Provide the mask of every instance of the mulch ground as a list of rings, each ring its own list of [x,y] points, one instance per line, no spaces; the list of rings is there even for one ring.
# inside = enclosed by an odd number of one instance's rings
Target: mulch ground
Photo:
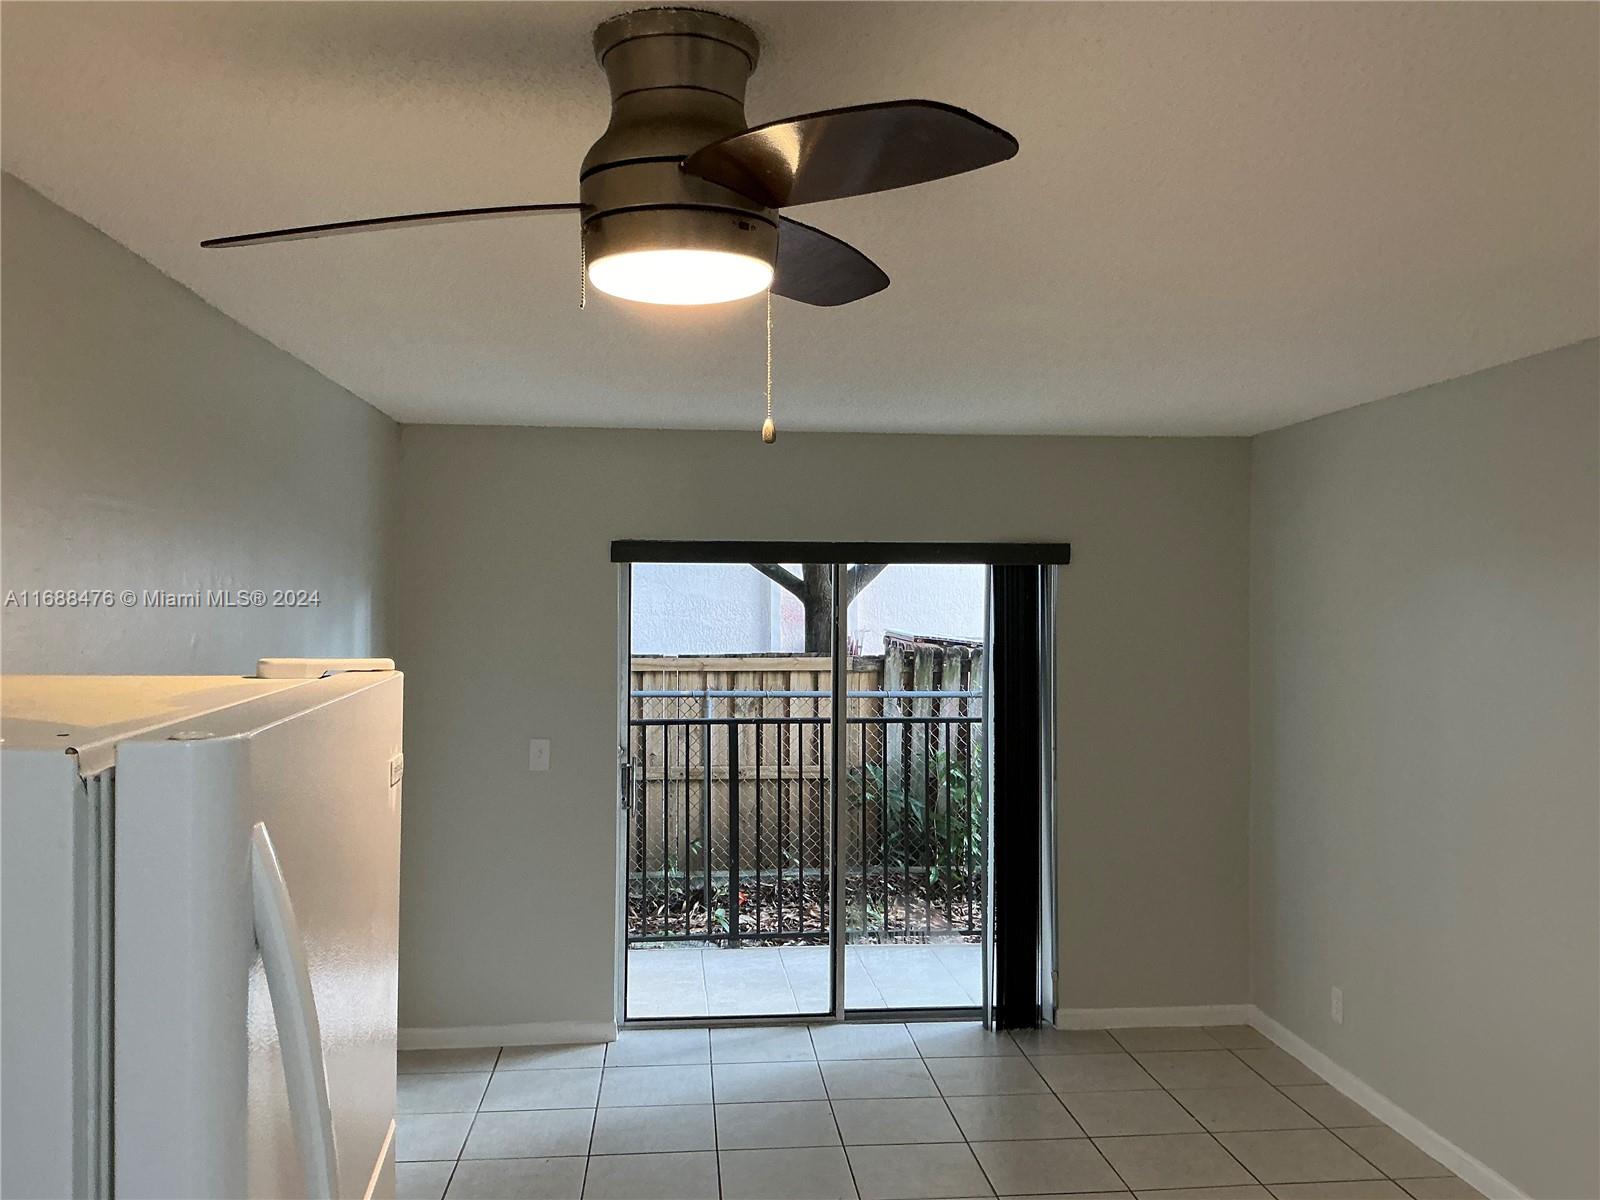
[[[761,934],[806,931],[825,941],[828,927],[829,884],[815,876],[802,879],[764,879],[759,887],[747,878],[738,895],[740,944],[765,944]],[[727,887],[713,883],[709,906],[703,884],[673,887],[663,893],[657,878],[647,896],[629,896],[627,911],[629,940],[686,936],[714,940],[726,939],[732,918]],[[974,901],[969,914],[965,891],[953,888],[948,900],[941,886],[928,887],[920,878],[889,875],[888,936],[897,942],[929,934],[946,939],[981,924],[982,901],[980,884],[973,880]],[[884,880],[881,874],[868,876],[869,914],[866,938],[884,932]],[[792,939],[772,939],[771,944],[792,944]],[[851,892],[858,897],[859,882],[852,880]],[[966,940],[978,940],[975,933],[966,935]]]

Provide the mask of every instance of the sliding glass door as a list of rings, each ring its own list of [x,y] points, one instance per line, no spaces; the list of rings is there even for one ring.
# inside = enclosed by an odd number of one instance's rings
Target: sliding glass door
[[[1021,564],[1043,585],[1042,563],[1064,561],[1066,547],[942,547],[938,562],[918,561],[905,544],[875,544],[891,553],[879,561],[775,561],[795,544],[616,543],[623,595],[620,667],[619,1006],[627,1022],[785,1021],[988,1015],[994,991],[992,829],[1005,811],[1021,857],[1038,859],[1050,843],[1048,824],[1018,822],[1050,795],[1035,779],[1049,755],[1047,730],[1018,740],[1015,696],[1005,707],[1018,768],[997,810],[991,796],[991,737],[999,737],[1000,709],[990,696],[995,562]],[[1012,648],[1036,667],[1025,680],[1010,658],[1007,679],[1035,693],[1034,720],[1053,723],[1039,680],[1048,681],[1054,647],[1037,628]],[[1027,1007],[1022,976],[1039,971],[1039,936],[1030,933],[1011,946],[1013,1013]],[[1038,870],[1006,893],[1011,909],[1039,908]],[[1030,611],[1035,625],[1054,621],[1037,603]],[[688,549],[713,552],[697,562]]]
[[[846,1011],[972,1010],[983,1005],[986,861],[984,790],[984,683],[987,570],[982,564],[851,564],[846,575],[851,598],[846,628],[852,667],[845,677],[846,769],[841,800],[841,867],[844,897],[844,1007]]]
[[[831,568],[806,564],[640,563],[632,567],[624,741],[623,884],[625,1014],[628,1019],[791,1018],[830,1014],[834,1010],[832,956],[832,637]]]

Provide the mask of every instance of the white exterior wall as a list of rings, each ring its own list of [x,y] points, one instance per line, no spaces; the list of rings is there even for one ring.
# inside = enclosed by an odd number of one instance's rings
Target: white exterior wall
[[[638,564],[633,569],[632,650],[638,655],[800,652],[805,638],[801,601],[750,567],[742,564]],[[985,569],[980,565],[897,564],[882,572],[850,607],[851,632],[865,654],[880,653],[886,631],[976,639],[983,636]],[[798,564],[786,564],[798,573]]]

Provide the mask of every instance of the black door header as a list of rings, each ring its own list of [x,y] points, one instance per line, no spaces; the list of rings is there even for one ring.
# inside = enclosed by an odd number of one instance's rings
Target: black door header
[[[611,544],[611,561],[621,563],[744,563],[751,562],[984,564],[989,565],[1049,565],[1070,563],[1070,543],[1004,542],[961,542],[679,541],[617,540]]]

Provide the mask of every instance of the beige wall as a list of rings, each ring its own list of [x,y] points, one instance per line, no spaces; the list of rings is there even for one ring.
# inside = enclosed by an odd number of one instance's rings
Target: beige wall
[[[409,673],[402,941],[402,1025],[425,1027],[610,1019],[613,977],[617,574],[608,556],[612,538],[1071,539],[1075,555],[1061,586],[1061,913],[1064,1004],[1077,1007],[1244,1003],[1247,999],[1247,444],[1237,440],[785,436],[768,448],[754,434],[408,427],[403,431],[401,659]],[[552,738],[551,771],[529,773],[527,739]]]
[[[299,609],[7,608],[0,612],[0,657],[7,672],[245,673],[261,655],[362,655],[390,652],[390,595],[400,431],[388,418],[228,318],[105,236],[6,174],[0,199],[4,294],[0,390],[0,589],[317,589],[319,606]]]
[[[1597,624],[1599,342],[1590,341],[1256,438],[1252,446],[1253,994],[1262,1009],[1414,1115],[1536,1197],[1599,1197],[1600,991],[1600,795]],[[1344,1024],[1329,1019],[1331,987],[1344,989]]]

